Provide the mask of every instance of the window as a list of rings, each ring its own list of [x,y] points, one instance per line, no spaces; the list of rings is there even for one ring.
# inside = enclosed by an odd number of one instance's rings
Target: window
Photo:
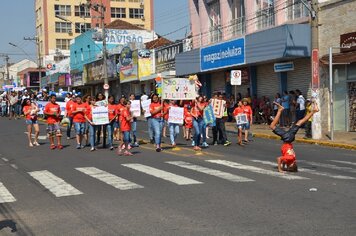
[[[220,2],[217,0],[209,2],[208,7],[208,13],[210,21],[210,41],[211,43],[218,42],[222,40],[221,18],[220,9]]]
[[[130,8],[130,18],[138,19],[142,19],[144,18],[143,13],[143,9],[141,8]]]
[[[54,5],[55,15],[67,16],[71,16],[71,6],[69,5]]]
[[[90,9],[84,6],[75,6],[75,16],[84,17],[90,17]]]
[[[70,48],[70,39],[56,39],[56,48],[63,50],[69,50]]]
[[[65,22],[55,22],[55,32],[58,33],[70,33],[72,32],[72,28],[71,23]]]
[[[111,8],[111,17],[114,18],[126,18],[126,9],[124,8]]]
[[[91,24],[89,23],[75,23],[75,33],[83,33],[89,30],[90,28],[91,30]]]
[[[246,24],[245,19],[245,0],[233,0],[231,7],[232,14],[231,27],[231,31],[232,35],[230,36],[235,36],[244,34],[245,32],[245,28]]]
[[[275,21],[274,0],[256,0],[256,23],[257,29],[261,29],[266,28],[272,26],[274,26],[275,22]]]
[[[287,16],[287,20],[292,20],[300,18],[307,17],[309,12],[305,5],[303,4],[298,0],[287,0],[286,2],[287,6],[286,4],[287,11],[286,9]]]

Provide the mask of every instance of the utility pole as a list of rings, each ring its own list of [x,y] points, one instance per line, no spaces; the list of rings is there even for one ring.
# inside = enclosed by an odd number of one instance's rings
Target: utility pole
[[[38,61],[38,70],[39,86],[39,91],[41,88],[41,80],[42,74],[41,69],[42,67],[40,51],[40,46],[39,37],[37,36],[35,37],[24,37],[24,40],[35,41],[37,47]]]
[[[0,57],[4,57],[6,69],[6,80],[8,81],[10,80],[9,71],[9,56],[6,54],[0,53]],[[5,77],[4,80],[5,82]]]

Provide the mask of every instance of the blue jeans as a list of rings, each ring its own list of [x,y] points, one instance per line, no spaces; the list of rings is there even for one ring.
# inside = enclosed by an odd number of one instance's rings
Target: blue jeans
[[[136,135],[137,129],[137,122],[135,117],[133,121],[131,124],[131,131],[133,143],[136,143],[137,141]]]
[[[2,116],[6,116],[7,114],[7,106],[5,105],[6,106],[2,106]]]
[[[172,145],[176,143],[177,136],[179,135],[179,125],[177,124],[170,123],[168,124],[169,128],[170,140]]]
[[[130,131],[126,131],[122,132],[123,134],[123,142],[125,143],[129,143],[130,141]]]
[[[89,139],[91,147],[94,148],[95,146],[95,142],[96,130],[97,126],[89,124]]]
[[[152,126],[154,133],[153,131],[154,135],[155,143],[156,145],[160,145],[161,143],[161,136],[162,132],[163,120],[160,118],[151,118]]]
[[[19,117],[22,113],[21,108],[22,107],[21,104],[16,104],[15,107],[15,115],[16,113]]]
[[[68,118],[70,122],[67,126],[67,132],[66,130],[67,136],[69,139],[71,135],[71,131],[73,124],[73,117],[68,117]]]
[[[85,131],[85,127],[86,123],[84,123],[74,122],[75,132],[76,130],[76,135],[83,135]]]
[[[108,136],[107,139],[108,140],[107,143],[109,146],[110,147],[114,146],[113,145],[113,136],[114,126],[114,122],[112,122],[106,125],[106,127]]]
[[[154,132],[152,122],[153,117],[152,119],[152,117],[148,117],[147,120],[148,128],[148,132],[150,140],[152,140],[154,137]]]
[[[195,145],[198,146],[200,145],[201,134],[203,134],[203,138],[204,141],[207,135],[204,135],[206,133],[204,127],[205,126],[204,121],[202,118],[197,118],[199,119],[193,119],[193,126],[195,131],[194,138]],[[205,136],[205,138],[204,137]]]

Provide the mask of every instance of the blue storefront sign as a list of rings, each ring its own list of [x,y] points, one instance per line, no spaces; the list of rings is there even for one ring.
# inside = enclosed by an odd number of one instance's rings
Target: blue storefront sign
[[[218,44],[200,49],[200,63],[201,71],[206,71],[228,67],[238,65],[245,64],[245,38],[240,38],[238,39]]]
[[[274,66],[274,71],[277,72],[282,72],[294,70],[294,63],[292,62],[287,62],[285,63],[275,63]]]

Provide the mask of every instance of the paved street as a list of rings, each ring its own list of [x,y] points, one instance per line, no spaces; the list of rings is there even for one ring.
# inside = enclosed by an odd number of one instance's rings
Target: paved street
[[[212,146],[200,153],[195,153],[189,145],[183,145],[174,150],[167,148],[161,153],[156,153],[152,144],[146,144],[134,149],[134,157],[117,157],[114,152],[107,149],[89,153],[89,148],[82,150],[75,150],[75,140],[64,140],[65,149],[51,151],[47,140],[41,140],[41,147],[27,148],[24,120],[15,121],[1,118],[0,161],[0,235],[180,235],[356,235],[356,187],[356,152],[352,151],[306,144],[294,144],[301,172],[294,174],[279,174],[276,169],[275,159],[280,153],[280,141],[264,139],[258,139],[243,148],[235,144],[236,140],[231,136],[232,145],[228,147],[220,146]],[[139,137],[147,140],[147,132],[140,132]],[[139,130],[146,130],[145,123],[139,123]],[[45,126],[41,125],[41,136],[45,135]],[[164,145],[168,147],[168,138]]]

